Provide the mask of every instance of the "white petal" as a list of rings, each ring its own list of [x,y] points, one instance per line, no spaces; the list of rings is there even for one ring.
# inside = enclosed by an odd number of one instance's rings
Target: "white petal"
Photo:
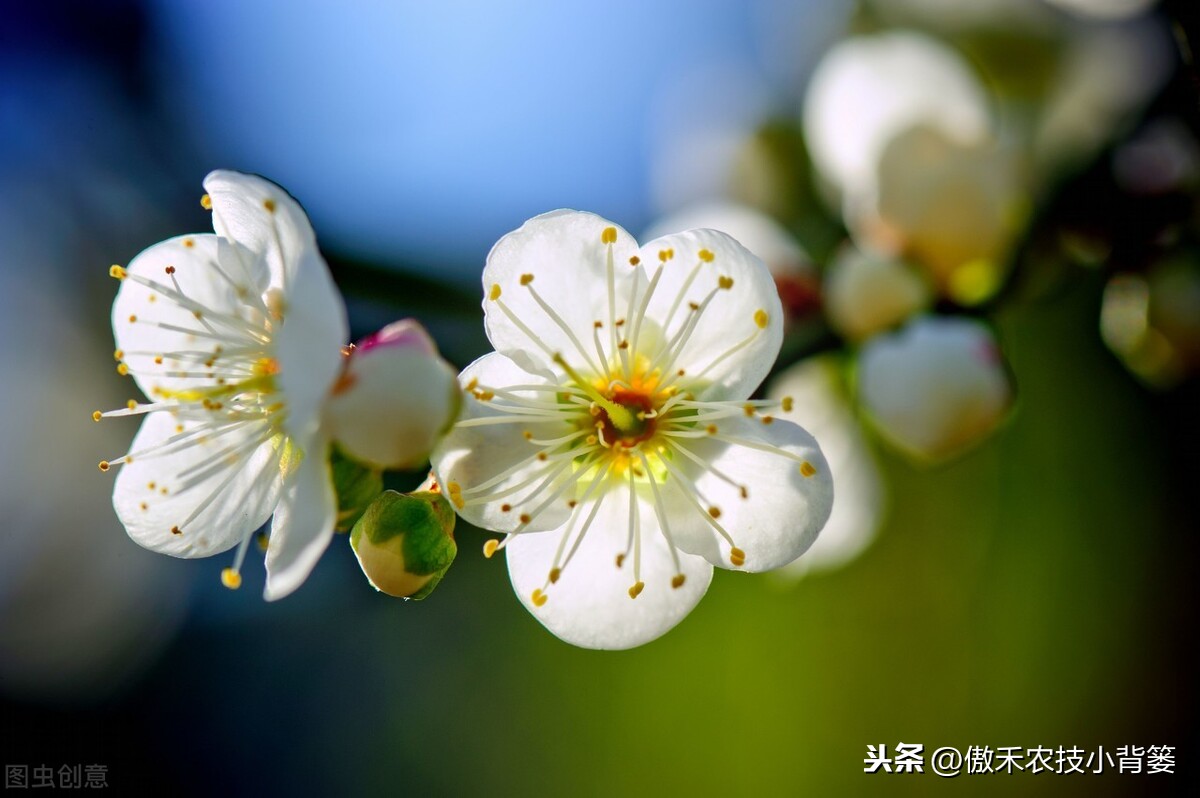
[[[195,442],[172,454],[136,456],[133,462],[120,467],[113,493],[113,506],[132,539],[148,549],[180,557],[202,557],[226,551],[263,524],[274,510],[280,491],[279,457],[274,440],[253,445],[265,430],[265,424],[250,424],[224,432],[213,430],[204,442]],[[153,412],[146,417],[129,450],[134,454],[158,447],[176,435],[186,435],[200,426],[194,422],[179,421],[169,412]],[[185,489],[189,468],[201,475],[205,462],[214,465],[209,476]],[[204,506],[194,518],[192,513]],[[235,462],[226,462],[236,454]],[[178,526],[180,534],[171,532]]]
[[[611,488],[577,552],[556,583],[547,586],[547,580],[562,535],[559,530],[518,535],[506,546],[507,563],[515,592],[529,611],[554,634],[572,644],[593,649],[626,649],[649,642],[675,626],[696,606],[711,582],[712,566],[703,559],[679,551],[680,566],[677,570],[650,503],[644,496],[640,501],[641,559],[640,577],[646,586],[636,599],[630,599],[629,588],[635,583],[632,553],[618,569],[615,556],[626,551],[629,526],[628,490],[619,482]],[[543,589],[547,598],[543,606],[537,607],[532,598],[534,589]],[[590,502],[577,508],[579,528],[592,506]],[[682,572],[686,580],[680,588],[672,588],[671,578]]]
[[[575,432],[575,426],[560,420],[530,418],[527,423],[508,423],[478,426],[461,426],[461,422],[473,419],[505,417],[492,402],[481,401],[467,393],[458,422],[442,439],[431,456],[432,467],[443,490],[455,482],[469,497],[472,489],[511,469],[513,473],[482,493],[496,492],[529,480],[536,472],[549,470],[552,466],[537,460],[536,453],[542,448],[527,441],[523,433],[529,430],[537,439],[553,439]],[[455,510],[468,522],[485,529],[511,531],[519,525],[523,499],[539,487],[543,481],[538,479],[528,486],[500,499],[479,504],[469,502]],[[550,384],[542,377],[525,371],[504,355],[492,353],[479,359],[466,368],[458,378],[464,387],[475,380],[481,386],[493,388],[509,386]],[[566,520],[565,501],[552,504],[531,523],[530,529],[551,529]],[[517,391],[520,396],[546,399],[548,394]],[[553,493],[552,486],[538,494],[545,498]],[[506,512],[500,509],[504,504],[513,508]]]
[[[264,598],[273,601],[287,596],[303,583],[329,544],[333,534],[337,510],[337,504],[325,443],[319,441],[309,447],[290,481],[274,515],[266,561],[267,577]]]
[[[212,383],[214,378],[205,378],[207,357],[220,351],[228,353],[240,348],[259,348],[262,342],[251,331],[262,329],[262,317],[246,299],[261,290],[267,272],[264,263],[248,251],[211,234],[179,236],[149,247],[132,260],[113,304],[112,320],[116,345],[143,393],[157,400],[156,389],[181,390]],[[198,377],[172,376],[172,372],[200,373]],[[154,362],[161,355],[163,363]]]
[[[281,187],[261,177],[227,170],[220,170],[209,173],[203,184],[212,201],[213,223],[217,234],[235,241],[264,257],[270,270],[271,284],[289,291],[303,252],[316,246],[315,236],[305,213],[298,203]]]
[[[799,576],[812,570],[836,568],[854,559],[873,541],[881,522],[886,502],[886,488],[869,446],[841,388],[834,357],[824,356],[805,360],[786,370],[773,381],[768,395],[773,398],[791,397],[793,410],[783,412],[783,416],[802,425],[818,440],[827,459],[836,489],[836,498],[829,518],[811,549],[784,570],[790,575]]]
[[[814,437],[793,422],[777,419],[768,425],[756,418],[739,416],[717,422],[720,435],[784,450],[782,454],[707,437],[683,442],[689,450],[714,470],[702,471],[688,458],[678,457],[672,462],[692,478],[703,508],[714,507],[719,510],[718,521],[745,555],[745,563],[738,570],[761,571],[777,568],[796,559],[812,545],[829,517],[833,504],[833,481],[828,464]],[[677,531],[679,545],[723,567],[730,568],[730,544],[713,529],[708,514],[695,507],[683,492],[688,489],[678,480],[668,480],[672,528]],[[747,492],[744,498],[739,487],[719,478],[714,471],[741,481]]]
[[[808,255],[791,234],[774,219],[752,207],[724,200],[689,206],[657,221],[644,235],[646,241],[672,233],[701,228],[717,230],[728,234],[766,263],[771,273],[777,278],[807,277],[814,276],[814,269]]]
[[[651,279],[661,265],[662,275],[650,300],[636,349],[645,352],[647,336],[669,341],[697,312],[701,314],[674,358],[663,366],[669,373],[681,368],[689,374],[686,387],[702,399],[744,399],[763,381],[773,364],[782,344],[782,307],[773,278],[763,262],[727,234],[711,230],[694,230],[662,237],[643,246],[640,257]],[[689,302],[699,305],[716,289],[715,296],[703,311],[692,311]],[[719,288],[722,277],[733,281],[728,290]],[[659,258],[663,251],[674,253],[664,264]],[[711,262],[700,259],[702,249],[711,255]],[[649,355],[653,357],[658,348],[651,340]]]
[[[314,247],[303,252],[295,266],[295,279],[285,299],[285,320],[276,337],[276,354],[280,370],[278,380],[287,402],[288,415],[285,422],[290,435],[299,439],[306,439],[314,434],[320,408],[340,371],[342,363],[341,347],[346,343],[349,335],[345,307],[323,260]]]
[[[628,293],[637,276],[629,258],[637,255],[636,242],[628,233],[597,215],[561,209],[529,220],[521,228],[502,237],[490,251],[483,275],[485,326],[490,341],[498,352],[508,355],[524,369],[550,376],[558,371],[551,363],[551,354],[560,353],[577,369],[587,369],[587,358],[598,359],[592,346],[594,322],[611,323],[607,278],[608,245],[601,241],[602,232],[611,226],[617,230],[613,246],[615,313],[618,319],[625,316]],[[560,324],[536,301],[530,289],[537,293],[579,341],[587,356],[583,355]],[[536,341],[500,308],[502,302],[521,323],[536,336]],[[498,301],[488,300],[496,285],[501,289]],[[532,281],[522,286],[523,275],[532,275]]]
[[[421,330],[421,335],[412,335],[410,344],[388,343],[355,349],[346,366],[345,388],[330,398],[326,413],[332,435],[344,451],[356,459],[384,468],[414,468],[424,463],[438,439],[458,412],[461,392],[454,369],[432,349],[430,339]]]

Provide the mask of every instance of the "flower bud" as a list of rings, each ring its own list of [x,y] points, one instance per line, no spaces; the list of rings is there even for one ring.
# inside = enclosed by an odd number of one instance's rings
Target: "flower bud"
[[[392,324],[361,342],[347,356],[343,374],[328,405],[328,417],[333,436],[347,455],[376,468],[406,469],[422,466],[438,439],[457,416],[461,394],[454,369],[439,355],[432,340],[421,326],[413,320],[403,320]]]
[[[858,384],[860,400],[883,437],[891,444],[918,461],[935,461],[950,457],[984,440],[1004,418],[1013,401],[1013,386],[996,343],[987,328],[978,322],[960,317],[920,317],[898,332],[874,337],[863,349],[859,361]]]
[[[847,339],[858,341],[899,324],[929,304],[930,292],[924,280],[904,263],[887,257],[864,253],[852,245],[847,245],[840,251],[829,267],[824,286],[825,311],[831,326]]]
[[[350,543],[369,582],[378,590],[393,596],[420,600],[430,594],[440,581],[454,560],[457,550],[453,535],[455,513],[441,492],[425,491],[403,494],[389,490],[379,495],[354,526],[350,536]]]

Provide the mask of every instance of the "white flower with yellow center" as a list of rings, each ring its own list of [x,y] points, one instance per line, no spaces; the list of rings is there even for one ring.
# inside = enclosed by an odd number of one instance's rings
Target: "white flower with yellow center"
[[[559,211],[534,218],[496,243],[483,273],[486,332],[497,351],[474,362],[460,377],[470,394],[457,424],[433,453],[434,473],[460,515],[477,526],[506,533],[502,541],[488,541],[485,554],[505,547],[513,587],[526,607],[555,635],[580,646],[611,649],[628,648],[653,640],[681,620],[698,602],[710,583],[713,565],[757,572],[791,562],[810,546],[830,513],[833,493],[829,470],[816,441],[800,427],[771,415],[792,403],[746,400],[766,376],[782,343],[780,300],[765,264],[727,235],[706,229],[665,236],[641,248],[627,233],[592,213]]]
[[[342,365],[341,347],[348,335],[345,311],[303,210],[284,190],[262,178],[220,170],[206,177],[203,205],[211,209],[215,234],[186,235],[161,242],[140,253],[126,268],[114,266],[110,272],[122,282],[112,314],[119,373],[131,375],[149,402],[130,401],[126,409],[94,414],[93,418],[147,414],[128,454],[99,463],[103,471],[120,466],[113,497],[114,508],[133,540],[149,549],[179,557],[204,557],[238,547],[234,566],[221,575],[227,587],[240,585],[240,567],[252,535],[271,517],[265,598],[278,599],[300,586],[327,546],[334,527],[336,503],[319,415]]]

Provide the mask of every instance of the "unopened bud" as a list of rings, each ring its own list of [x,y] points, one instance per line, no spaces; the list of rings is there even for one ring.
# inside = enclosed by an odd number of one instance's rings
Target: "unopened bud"
[[[997,345],[989,330],[979,322],[959,317],[920,317],[896,333],[876,336],[863,347],[859,364],[858,385],[861,402],[886,440],[913,458],[922,461],[942,460],[985,440],[1005,417],[1013,400],[1013,386]]]
[[[830,264],[824,287],[825,311],[831,325],[846,338],[857,341],[898,325],[915,313],[927,307],[930,301],[930,291],[924,280],[903,262],[885,256],[866,254],[848,243]]]
[[[431,594],[453,562],[457,551],[453,535],[455,515],[449,503],[441,493],[428,491],[402,494],[389,490],[381,494],[367,509],[354,526],[350,536],[351,545],[368,580],[378,590],[393,596],[419,600]]]
[[[365,464],[379,468],[410,469],[423,464],[440,436],[457,416],[461,398],[455,370],[439,355],[431,338],[416,321],[404,320],[392,324],[361,342],[347,355],[344,373],[334,390],[328,406],[328,416],[335,439],[347,455]]]

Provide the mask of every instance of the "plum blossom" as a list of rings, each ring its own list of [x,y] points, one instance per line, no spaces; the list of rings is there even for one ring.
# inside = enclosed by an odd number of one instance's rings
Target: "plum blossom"
[[[833,486],[828,465],[816,441],[804,428],[776,416],[793,402],[747,400],[773,364],[783,338],[781,304],[767,267],[728,235],[707,229],[663,236],[640,248],[624,230],[593,214],[561,210],[534,218],[495,244],[483,273],[486,332],[496,351],[472,363],[459,377],[468,392],[460,419],[431,457],[438,482],[463,519],[505,536],[484,546],[488,557],[503,547],[514,589],[525,606],[554,634],[579,646],[608,649],[629,648],[653,640],[678,623],[698,603],[710,583],[713,566],[749,571],[771,570],[793,561],[810,547],[832,510]]]
[[[130,400],[125,409],[93,414],[93,419],[130,415],[146,416],[127,454],[100,462],[101,471],[119,468],[112,503],[129,536],[148,549],[178,557],[206,557],[237,547],[234,565],[223,572],[222,581],[233,589],[241,584],[240,567],[253,534],[271,518],[265,597],[271,601],[289,594],[303,582],[331,540],[337,507],[328,459],[328,439],[320,423],[324,403],[342,368],[342,347],[348,335],[345,311],[303,210],[283,189],[261,177],[217,170],[206,177],[202,204],[211,210],[215,234],[184,235],[150,246],[124,267],[113,266],[110,273],[122,282],[111,313],[119,372],[131,376],[149,401]]]

